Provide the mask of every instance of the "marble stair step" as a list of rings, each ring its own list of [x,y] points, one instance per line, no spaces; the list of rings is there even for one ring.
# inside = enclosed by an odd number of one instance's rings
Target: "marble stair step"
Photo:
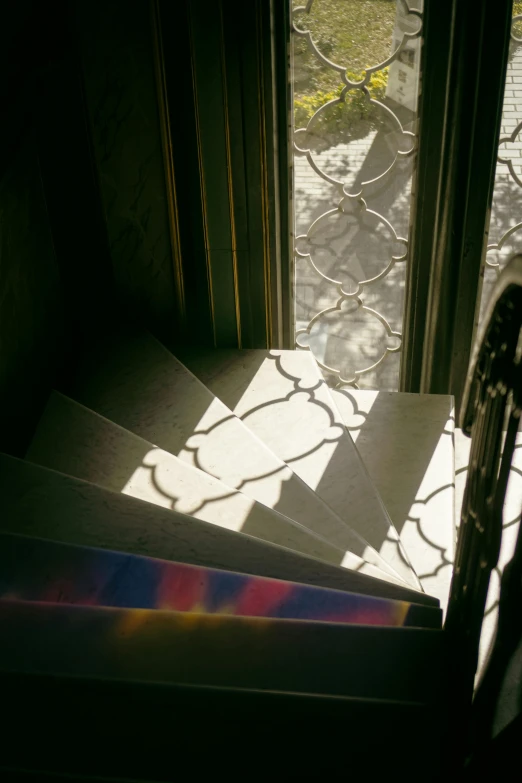
[[[421,585],[411,565],[395,528],[344,424],[313,355],[305,351],[253,350],[213,350],[181,353],[180,357],[193,373],[241,419],[244,424],[279,457],[344,521],[345,525],[366,540],[372,548],[373,562],[383,568],[383,560],[404,580],[420,590]]]
[[[243,533],[237,533],[147,502],[107,490],[83,480],[0,453],[0,494],[2,506],[0,530],[74,544],[97,547],[232,571],[240,572],[369,595],[392,598],[430,606],[438,606],[437,599],[401,585],[390,583],[324,562],[260,540]]]
[[[443,607],[447,604],[451,580],[454,555],[455,495],[454,398],[449,395],[417,394],[361,390],[344,388],[331,393],[375,485],[401,537],[402,542],[426,592],[439,598]]]
[[[100,679],[0,673],[3,710],[10,717],[3,729],[3,750],[0,770],[8,767],[3,779],[18,782],[27,778],[11,772],[22,763],[25,770],[46,769],[41,778],[28,774],[27,781],[78,781],[76,774],[92,775],[94,781],[162,780],[215,780],[217,771],[226,771],[227,780],[315,780],[344,779],[348,765],[350,772],[367,778],[369,765],[372,773],[407,781],[416,779],[421,768],[423,781],[440,781],[444,776],[443,749],[448,746],[447,722],[431,704],[196,686],[183,686],[117,682]],[[56,715],[67,715],[68,719],[61,723],[58,743],[55,722],[47,719],[50,702]],[[306,753],[295,752],[295,748],[306,748]],[[405,735],[409,741],[402,752]]]
[[[76,477],[116,492],[120,492],[228,529],[247,533],[252,536],[328,562],[392,581],[391,577],[352,553],[342,551],[306,528],[165,451],[76,402],[57,392],[52,392],[25,457],[29,461]]]
[[[445,658],[446,638],[441,630],[366,626],[309,621],[209,615],[156,610],[87,607],[1,599],[0,604],[0,621],[4,640],[0,648],[0,670],[32,673],[99,677],[129,681],[233,687],[435,703],[441,699],[446,671]]]
[[[389,573],[393,578],[402,579],[368,544],[360,535],[347,526],[329,506],[277,456],[217,397],[162,345],[151,334],[114,334],[90,348],[82,359],[69,395],[97,413],[220,480],[232,488],[294,520],[336,546]]]
[[[379,598],[233,572],[202,567],[91,547],[84,547],[20,535],[0,533],[0,598],[77,605],[169,610],[221,615],[252,616],[321,621],[366,625],[441,628],[442,613],[440,609],[394,600]]]

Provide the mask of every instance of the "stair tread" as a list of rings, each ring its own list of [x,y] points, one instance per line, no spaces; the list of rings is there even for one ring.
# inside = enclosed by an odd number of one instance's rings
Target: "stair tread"
[[[397,533],[337,409],[319,368],[310,352],[285,350],[202,350],[181,352],[180,358],[199,379],[217,396],[279,457],[287,463],[298,476],[326,502],[346,524],[368,542],[379,555],[373,562],[381,567],[385,561],[406,581],[420,589],[420,584],[402,547]]]
[[[255,435],[202,383],[178,360],[149,334],[124,334],[105,339],[102,345],[95,345],[82,361],[70,396],[119,425],[221,480],[226,484],[296,521],[338,546],[342,536],[342,548],[364,559],[369,544],[350,528],[279,458]]]
[[[226,770],[230,779],[273,779],[275,769],[278,779],[325,779],[326,774],[346,774],[346,770],[379,770],[386,774],[395,769],[403,780],[411,780],[421,764],[427,765],[422,779],[439,780],[446,722],[433,706],[419,703],[196,686],[125,683],[87,678],[0,674],[4,709],[10,718],[4,730],[3,764],[36,768],[96,775],[109,775],[122,779],[173,780],[173,769],[181,779],[199,779],[205,771],[215,776],[216,770]],[[56,741],[56,723],[47,719],[48,704],[53,703],[55,713],[69,716],[60,727],[60,742]],[[407,753],[397,753],[406,736],[408,740]],[[343,748],[343,753],[333,753],[331,748]],[[295,748],[306,748],[306,753],[295,752]],[[379,751],[375,759],[376,737]]]
[[[2,498],[2,514],[0,518],[0,530],[55,540],[128,552],[199,565],[282,579],[366,594],[412,601],[423,605],[438,606],[438,601],[428,595],[324,562],[254,538],[242,533],[237,533],[131,497],[105,489],[77,478],[15,458],[0,454],[0,490]]]
[[[445,676],[445,636],[442,631],[427,629],[345,625],[324,622],[210,615],[156,610],[88,607],[0,599],[0,621],[4,633],[0,653],[0,669],[12,671],[103,677],[127,681],[184,683],[389,699],[435,703],[441,698]]]
[[[401,537],[403,544],[426,591],[438,597],[444,608],[447,604],[454,556],[455,499],[454,400],[451,395],[420,394],[346,389],[330,390],[346,424],[356,441],[356,445]]]
[[[330,621],[363,625],[429,627],[441,628],[441,610],[410,603],[362,595],[233,572],[213,569],[107,550],[85,547],[12,534],[0,533],[0,598],[15,598],[19,600],[127,608],[158,609],[216,614]]]
[[[116,492],[121,492],[229,529],[244,532],[250,535],[326,561],[391,581],[393,577],[387,575],[357,556],[342,551],[303,526],[224,484],[217,479],[154,445],[78,403],[57,392],[52,392],[26,455],[29,461],[72,475]]]

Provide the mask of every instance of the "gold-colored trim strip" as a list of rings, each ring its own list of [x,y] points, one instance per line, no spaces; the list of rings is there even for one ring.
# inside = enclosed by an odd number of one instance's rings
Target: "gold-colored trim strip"
[[[165,181],[166,185],[169,228],[174,269],[175,283],[178,311],[178,316],[182,330],[186,330],[186,306],[184,280],[181,253],[178,205],[175,179],[167,88],[159,0],[151,0],[151,12],[154,56],[161,136],[164,161]]]
[[[258,105],[259,117],[261,184],[263,236],[263,253],[265,296],[265,315],[267,348],[271,348],[273,344],[272,323],[272,299],[270,257],[270,218],[268,184],[266,126],[266,111],[264,91],[264,62],[262,30],[262,12],[261,3],[257,0],[256,7],[256,28],[258,63]]]
[[[201,196],[202,218],[207,277],[207,281],[214,347],[218,346],[217,345],[214,298],[210,252],[210,247],[208,226],[207,199],[204,172],[203,154],[201,144],[201,126],[199,112],[197,80],[195,68],[194,45],[194,35],[190,7],[190,3],[187,4],[189,33],[190,64],[194,101],[194,112],[196,128],[196,139]]]
[[[234,296],[238,348],[242,348],[241,314],[240,305],[237,250],[237,243],[235,222],[234,195],[232,175],[232,166],[230,133],[228,99],[228,90],[226,74],[226,64],[224,26],[223,11],[222,3],[220,3],[221,43],[221,57],[223,102],[225,130],[226,156],[227,162],[227,178],[229,201],[231,242],[233,270]]]

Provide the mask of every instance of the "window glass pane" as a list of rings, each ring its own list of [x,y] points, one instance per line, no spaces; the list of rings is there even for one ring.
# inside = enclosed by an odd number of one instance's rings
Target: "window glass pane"
[[[349,383],[368,388],[397,390],[411,199],[411,186],[416,144],[415,132],[422,17],[422,4],[410,5],[404,0],[311,0],[292,3],[292,78],[294,94],[294,130],[295,310],[297,347],[312,349],[330,384]]]
[[[494,190],[487,247],[485,257],[483,286],[479,312],[479,324],[483,316],[486,305],[496,280],[507,261],[516,253],[522,252],[522,2],[516,1],[513,5],[513,19],[502,116]]]

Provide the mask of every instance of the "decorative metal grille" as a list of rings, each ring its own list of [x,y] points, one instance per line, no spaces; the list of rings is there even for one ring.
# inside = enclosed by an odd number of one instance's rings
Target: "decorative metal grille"
[[[415,123],[422,11],[401,0],[396,5],[387,0],[344,0],[313,0],[292,10],[294,109],[294,174],[296,347],[312,351],[331,385],[396,389],[398,385],[405,272],[407,257],[412,170],[416,144]],[[339,12],[339,26],[350,17],[357,22],[353,34],[371,24],[380,24],[380,36],[369,34],[367,58],[376,50],[375,38],[391,43],[391,55],[357,73],[352,63],[342,59],[341,37],[328,38],[321,27],[321,3],[323,12]],[[309,83],[322,87],[311,93]]]
[[[483,321],[485,309],[493,288],[500,273],[514,253],[521,251],[522,247],[522,2],[515,1],[513,5],[514,16],[512,22],[510,52],[506,78],[500,140],[499,138],[497,164],[488,240],[485,256],[483,284],[479,316],[479,323]]]

